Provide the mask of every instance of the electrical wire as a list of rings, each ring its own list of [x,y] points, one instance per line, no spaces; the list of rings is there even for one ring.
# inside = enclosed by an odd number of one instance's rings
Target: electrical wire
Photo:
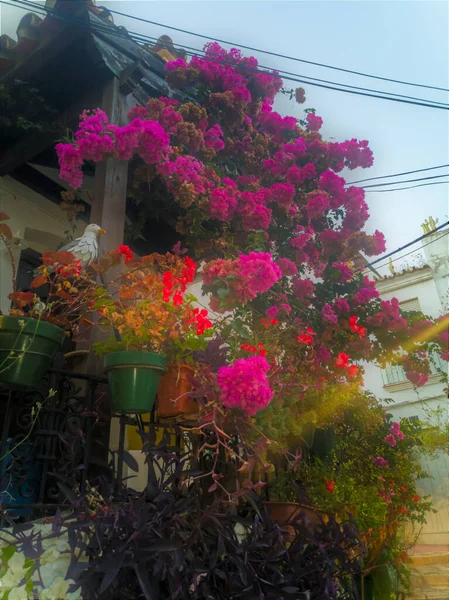
[[[365,88],[361,88],[314,78],[299,79],[298,77],[305,77],[287,71],[277,70],[267,66],[259,65],[259,69],[255,69],[244,65],[239,65],[226,61],[221,61],[232,67],[251,72],[260,73],[260,69],[265,69],[276,72],[285,80],[328,89],[374,98],[393,101],[431,108],[437,108],[447,110],[449,109],[449,105],[436,101],[424,99]],[[14,0],[14,4],[0,0],[0,4],[6,4],[12,6],[24,5],[40,11],[44,14],[54,15],[61,19],[66,21],[77,22],[95,31],[128,39],[130,38],[137,42],[159,41],[156,38],[127,31],[125,35],[115,28],[117,26],[87,23],[83,20],[68,18],[57,11],[46,7],[42,8],[34,3],[26,0]],[[199,56],[204,59],[213,62],[213,58],[205,57],[202,50],[194,49],[196,53],[186,52],[187,55],[194,56]],[[376,93],[365,93],[354,91],[348,88],[358,89]],[[317,81],[330,83],[341,87],[335,87],[318,83]],[[396,97],[386,97],[387,94]],[[110,30],[114,27],[114,33]],[[412,101],[417,99],[419,102]],[[291,78],[289,75],[295,75]]]
[[[439,169],[449,167],[449,164],[443,165],[421,169],[414,170],[406,172],[399,173],[382,176],[378,176],[364,179],[353,182],[348,182],[344,185],[354,185],[359,183],[363,183],[369,181],[388,178],[401,176],[408,175],[416,173]]]
[[[382,183],[373,184],[365,186],[359,186],[364,189],[382,187],[407,183],[413,183],[417,182],[430,180],[443,178],[445,177],[449,177],[449,172],[448,174],[436,175],[433,176],[414,179],[409,180],[397,181]]]
[[[449,225],[449,221],[447,221],[440,225],[430,232],[428,232],[391,252],[379,258],[364,266],[363,271],[366,268],[376,265],[377,263],[390,257],[424,239],[434,234],[445,227]],[[437,240],[432,240],[430,243]],[[447,234],[443,234],[445,235],[449,234],[448,230]],[[426,244],[421,247],[427,246]]]
[[[399,191],[422,187],[437,185],[445,184],[449,183],[449,181],[444,181],[440,182],[436,182],[426,183],[398,188],[388,189],[383,190],[375,189],[371,189],[365,190],[369,193],[386,193],[395,191]]]
[[[278,53],[228,41],[218,39],[205,35],[142,18],[137,16],[131,15],[107,8],[110,13],[119,15],[128,18],[136,20],[189,35],[216,42],[247,50],[261,53],[276,57],[330,69],[352,74],[389,82],[412,86],[449,92],[449,89],[431,85],[421,84],[384,77],[374,75],[334,66],[289,56]]]
[[[423,248],[433,243],[434,243],[440,239],[449,235],[449,230],[448,232],[439,237],[439,238],[422,245],[422,246],[404,254],[392,260],[393,263],[404,258],[416,252],[418,252]],[[376,269],[381,269],[381,268],[389,266],[390,261],[376,267]],[[373,265],[375,263],[369,263],[365,267],[358,272],[363,271]],[[432,235],[437,230],[431,232],[426,235]],[[387,256],[393,256],[394,254],[393,252]],[[386,257],[382,257],[381,261],[382,260]]]

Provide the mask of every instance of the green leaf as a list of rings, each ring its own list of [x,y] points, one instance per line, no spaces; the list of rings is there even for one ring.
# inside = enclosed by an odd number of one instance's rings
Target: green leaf
[[[8,547],[1,549],[2,562],[8,563],[9,559],[16,553],[16,550],[15,546],[6,546]]]
[[[217,294],[220,299],[224,299],[225,298],[229,295],[230,291],[229,289],[225,288],[220,288],[217,292]]]

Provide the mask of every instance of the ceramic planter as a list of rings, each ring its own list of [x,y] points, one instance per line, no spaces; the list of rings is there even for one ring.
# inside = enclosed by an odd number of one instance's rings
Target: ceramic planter
[[[194,372],[192,367],[185,365],[169,365],[167,371],[161,380],[157,395],[157,404],[158,414],[160,418],[166,418],[190,415],[196,415],[198,412],[198,405],[196,401],[187,394],[193,390],[191,379]]]
[[[61,349],[65,338],[64,330],[50,323],[31,318],[7,316],[0,316],[0,383],[18,389],[33,389],[38,388],[57,351]]]
[[[121,351],[106,354],[104,358],[104,369],[108,377],[110,394],[114,411],[121,414],[136,414],[149,413],[152,409],[161,378],[166,370],[166,357],[160,354],[141,351]]]

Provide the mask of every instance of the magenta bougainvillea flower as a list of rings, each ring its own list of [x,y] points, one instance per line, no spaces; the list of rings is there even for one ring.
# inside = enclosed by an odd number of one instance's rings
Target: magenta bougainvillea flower
[[[231,408],[240,408],[251,416],[268,405],[274,394],[268,383],[267,374],[270,368],[269,362],[262,356],[252,356],[236,360],[232,365],[219,368],[217,380],[220,390],[220,399],[224,406]]]

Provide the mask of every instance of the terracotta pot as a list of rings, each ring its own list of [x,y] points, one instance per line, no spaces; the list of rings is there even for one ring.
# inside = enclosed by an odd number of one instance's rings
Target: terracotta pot
[[[162,378],[158,389],[157,398],[157,402],[158,414],[160,418],[164,418],[175,417],[185,415],[194,415],[198,413],[198,403],[187,394],[192,391],[191,377],[195,371],[192,367],[185,365],[169,365],[166,373]]]
[[[290,541],[294,539],[295,535],[295,531],[294,527],[288,525],[288,523],[297,519],[300,514],[305,516],[308,520],[311,526],[320,524],[325,516],[313,507],[291,502],[264,502],[270,519],[279,523],[288,533],[285,538]]]

